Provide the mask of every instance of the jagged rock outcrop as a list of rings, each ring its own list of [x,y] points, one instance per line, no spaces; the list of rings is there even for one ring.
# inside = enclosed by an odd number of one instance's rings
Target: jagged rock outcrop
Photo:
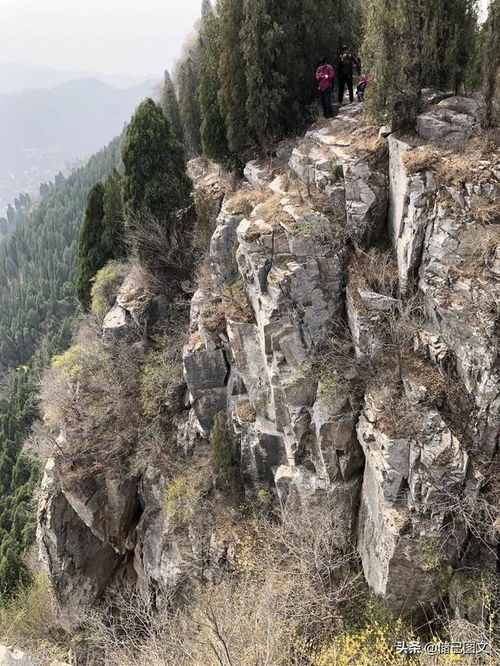
[[[103,591],[120,564],[122,557],[108,544],[95,535],[68,501],[62,491],[54,460],[49,460],[46,466],[39,503],[37,537],[41,559],[49,574],[57,600],[64,611],[60,618],[65,626],[70,626],[79,621],[88,608]]]
[[[338,118],[315,125],[301,140],[281,145],[279,159],[272,167],[262,160],[247,164],[245,186],[222,199],[211,175],[217,217],[208,258],[190,305],[189,338],[183,348],[184,402],[172,419],[179,451],[198,460],[209,457],[208,441],[218,413],[225,412],[230,423],[247,499],[277,495],[283,503],[334,506],[343,539],[358,549],[367,583],[399,612],[409,613],[450,593],[458,614],[468,612],[456,590],[457,575],[472,563],[493,571],[499,542],[490,518],[500,512],[489,498],[500,431],[500,384],[498,355],[500,255],[498,229],[499,155],[466,148],[460,156],[421,143],[447,135],[465,141],[481,117],[481,101],[428,91],[432,105],[418,118],[416,142],[366,124],[360,104],[344,108]],[[60,478],[46,481],[41,507],[39,540],[62,604],[79,607],[92,602],[129,553],[139,590],[160,605],[181,582],[198,575],[199,532],[210,545],[202,566],[205,579],[215,579],[219,561],[231,559],[235,546],[208,515],[197,515],[190,528],[174,529],[163,508],[168,479],[151,459],[141,467],[131,466],[117,486],[107,487],[81,505]],[[116,305],[105,320],[105,331],[142,326],[155,298],[122,288]],[[94,557],[99,558],[98,576],[89,573]],[[208,178],[198,163],[196,178]]]

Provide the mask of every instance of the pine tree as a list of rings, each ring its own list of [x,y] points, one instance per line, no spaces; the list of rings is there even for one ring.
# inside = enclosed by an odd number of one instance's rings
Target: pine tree
[[[84,311],[90,310],[91,290],[91,281],[97,272],[106,262],[107,258],[103,256],[101,243],[103,227],[104,209],[104,197],[105,189],[102,182],[97,182],[89,191],[83,223],[80,231],[79,248],[79,257],[77,283],[77,294]]]
[[[215,10],[209,7],[204,16],[200,38],[201,55],[200,74],[200,81],[198,89],[198,99],[200,107],[202,121],[201,126],[201,138],[204,155],[221,164],[229,165],[232,161],[227,141],[227,135],[225,121],[223,117],[219,100],[219,94],[221,83],[219,68],[221,51],[220,40],[219,17]]]
[[[164,81],[161,95],[160,104],[166,116],[170,122],[171,127],[177,140],[182,144],[184,139],[178,101],[172,79],[169,72],[165,70],[164,77]]]
[[[174,137],[168,120],[159,105],[149,98],[139,105],[128,127],[126,139],[122,154],[125,171],[123,182],[123,194],[126,222],[132,232],[141,222],[141,217],[153,219],[160,223],[167,235],[182,223],[183,217],[190,208],[191,182],[186,173],[186,164],[182,147]]]
[[[484,28],[483,54],[482,58],[483,62],[482,70],[483,76],[483,84],[486,104],[485,123],[488,126],[494,126],[500,124],[500,41],[499,37],[500,33],[500,0],[492,0],[490,5],[488,18]]]

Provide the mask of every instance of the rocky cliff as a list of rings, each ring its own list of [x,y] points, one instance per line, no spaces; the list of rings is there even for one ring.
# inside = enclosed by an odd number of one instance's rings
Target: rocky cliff
[[[343,108],[337,118],[317,124],[302,139],[280,143],[275,159],[248,163],[242,188],[231,192],[213,167],[193,165],[197,191],[205,193],[217,218],[202,279],[190,301],[189,329],[182,354],[183,379],[169,405],[169,445],[202,470],[217,415],[226,413],[247,501],[266,495],[298,509],[307,503],[334,512],[344,541],[357,548],[366,582],[396,610],[405,613],[447,597],[458,615],[474,620],[474,605],[460,594],[462,577],[497,569],[499,496],[500,368],[498,360],[500,250],[499,237],[500,154],[479,132],[480,103],[473,99],[437,96],[418,120],[418,134],[405,136],[368,125],[360,104]],[[82,411],[47,419],[58,448],[46,468],[39,513],[38,543],[59,601],[72,621],[86,611],[117,576],[132,580],[144,596],[160,607],[184,581],[200,576],[210,578],[235,555],[238,513],[221,502],[212,515],[192,514],[188,524],[174,523],[164,502],[173,482],[163,458],[165,444],[146,445],[140,425],[128,442],[115,443],[116,416],[111,403],[92,433],[98,446],[67,459],[67,439],[78,439],[78,420],[86,417]],[[145,323],[172,304],[129,277],[104,325],[106,337],[131,345],[144,338]],[[199,533],[205,534],[202,572],[199,566]],[[86,483],[73,483],[74,475],[84,469]],[[126,412],[134,421],[134,406]]]

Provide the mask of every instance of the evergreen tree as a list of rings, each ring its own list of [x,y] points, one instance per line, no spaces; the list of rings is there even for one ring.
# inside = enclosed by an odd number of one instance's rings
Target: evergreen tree
[[[97,182],[89,191],[83,223],[80,231],[79,250],[79,258],[77,282],[77,291],[79,300],[84,310],[89,312],[91,301],[91,282],[97,271],[105,265],[107,259],[102,250],[102,239],[104,212],[104,195],[105,189],[102,182]]]
[[[13,224],[15,219],[15,211],[14,207],[10,204],[8,204],[7,211],[7,217],[9,224]]]
[[[218,98],[222,115],[225,120],[227,142],[230,151],[238,157],[243,164],[249,154],[251,141],[249,136],[246,112],[247,89],[244,58],[242,49],[241,34],[244,19],[243,0],[219,0],[219,28],[220,50],[219,64],[220,90]]]
[[[246,106],[246,120],[251,136],[259,147],[267,151],[271,149],[278,139],[284,135],[288,117],[291,111],[291,100],[287,86],[288,78],[284,70],[293,66],[286,56],[288,36],[284,28],[283,15],[287,11],[281,2],[272,0],[244,0],[244,21],[242,32],[243,51],[247,93]]]
[[[126,254],[125,243],[124,215],[122,197],[122,177],[115,168],[104,181],[103,216],[102,240],[103,250],[103,254],[107,255],[108,260],[119,258]]]
[[[164,80],[160,102],[160,104],[166,116],[170,122],[172,130],[179,143],[183,143],[184,139],[180,114],[179,105],[172,80],[169,72],[165,70]]]
[[[151,99],[147,99],[139,105],[128,127],[126,139],[122,154],[125,168],[123,187],[126,221],[132,231],[140,224],[141,216],[152,218],[160,223],[167,234],[176,228],[190,209],[191,182],[186,173],[186,165],[182,147],[174,137],[168,120],[159,105]]]
[[[492,126],[500,124],[500,41],[499,37],[500,33],[500,0],[492,0],[490,5],[488,18],[484,28],[483,54],[482,61],[483,83],[486,105],[485,121],[487,126]]]
[[[176,81],[179,98],[179,108],[185,147],[188,158],[190,159],[200,155],[202,151],[200,127],[201,125],[201,113],[197,97],[197,91],[199,83],[199,46],[197,42],[186,50],[178,64],[176,72]]]
[[[370,106],[374,116],[383,121],[389,115],[396,126],[412,124],[420,110],[421,89],[425,87],[458,89],[466,79],[470,59],[474,52],[476,31],[475,0],[373,0],[368,12],[368,20],[363,52],[365,63],[376,81],[370,92]]]
[[[201,137],[204,155],[221,164],[230,164],[231,156],[227,142],[225,121],[223,117],[219,100],[219,94],[221,83],[219,69],[221,50],[220,44],[219,17],[215,10],[209,7],[204,16],[202,32],[200,34],[201,58],[200,71],[200,82],[198,90],[198,98],[202,120],[201,127]]]

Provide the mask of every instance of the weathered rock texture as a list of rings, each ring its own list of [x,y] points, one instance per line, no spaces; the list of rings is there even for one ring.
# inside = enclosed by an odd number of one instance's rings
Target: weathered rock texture
[[[250,163],[245,171],[248,181],[241,191],[225,198],[210,245],[210,279],[201,282],[191,302],[190,337],[184,348],[185,410],[177,415],[178,447],[187,455],[207,456],[207,441],[218,412],[227,413],[234,434],[247,499],[255,498],[262,489],[286,502],[320,504],[332,497],[344,539],[357,547],[368,584],[399,612],[409,612],[443,597],[461,569],[473,566],[496,568],[497,537],[487,518],[497,511],[490,498],[500,429],[500,383],[498,353],[499,256],[498,199],[500,193],[498,152],[485,158],[465,149],[459,177],[455,157],[442,155],[440,166],[424,160],[424,149],[366,124],[360,104],[343,109],[339,117],[311,129],[301,141],[281,147],[280,159],[290,161],[279,173],[262,161]],[[173,534],[162,508],[167,481],[152,461],[80,505],[48,467],[40,512],[39,543],[62,604],[82,606],[94,600],[130,551],[139,589],[158,600],[195,571],[196,547],[192,534]],[[465,141],[482,112],[478,101],[448,96],[417,119],[419,136],[429,141],[447,134]],[[139,324],[147,303],[124,287],[105,323],[106,330],[122,329],[131,318]],[[206,570],[228,553],[228,545],[207,518],[195,527],[212,533]]]

